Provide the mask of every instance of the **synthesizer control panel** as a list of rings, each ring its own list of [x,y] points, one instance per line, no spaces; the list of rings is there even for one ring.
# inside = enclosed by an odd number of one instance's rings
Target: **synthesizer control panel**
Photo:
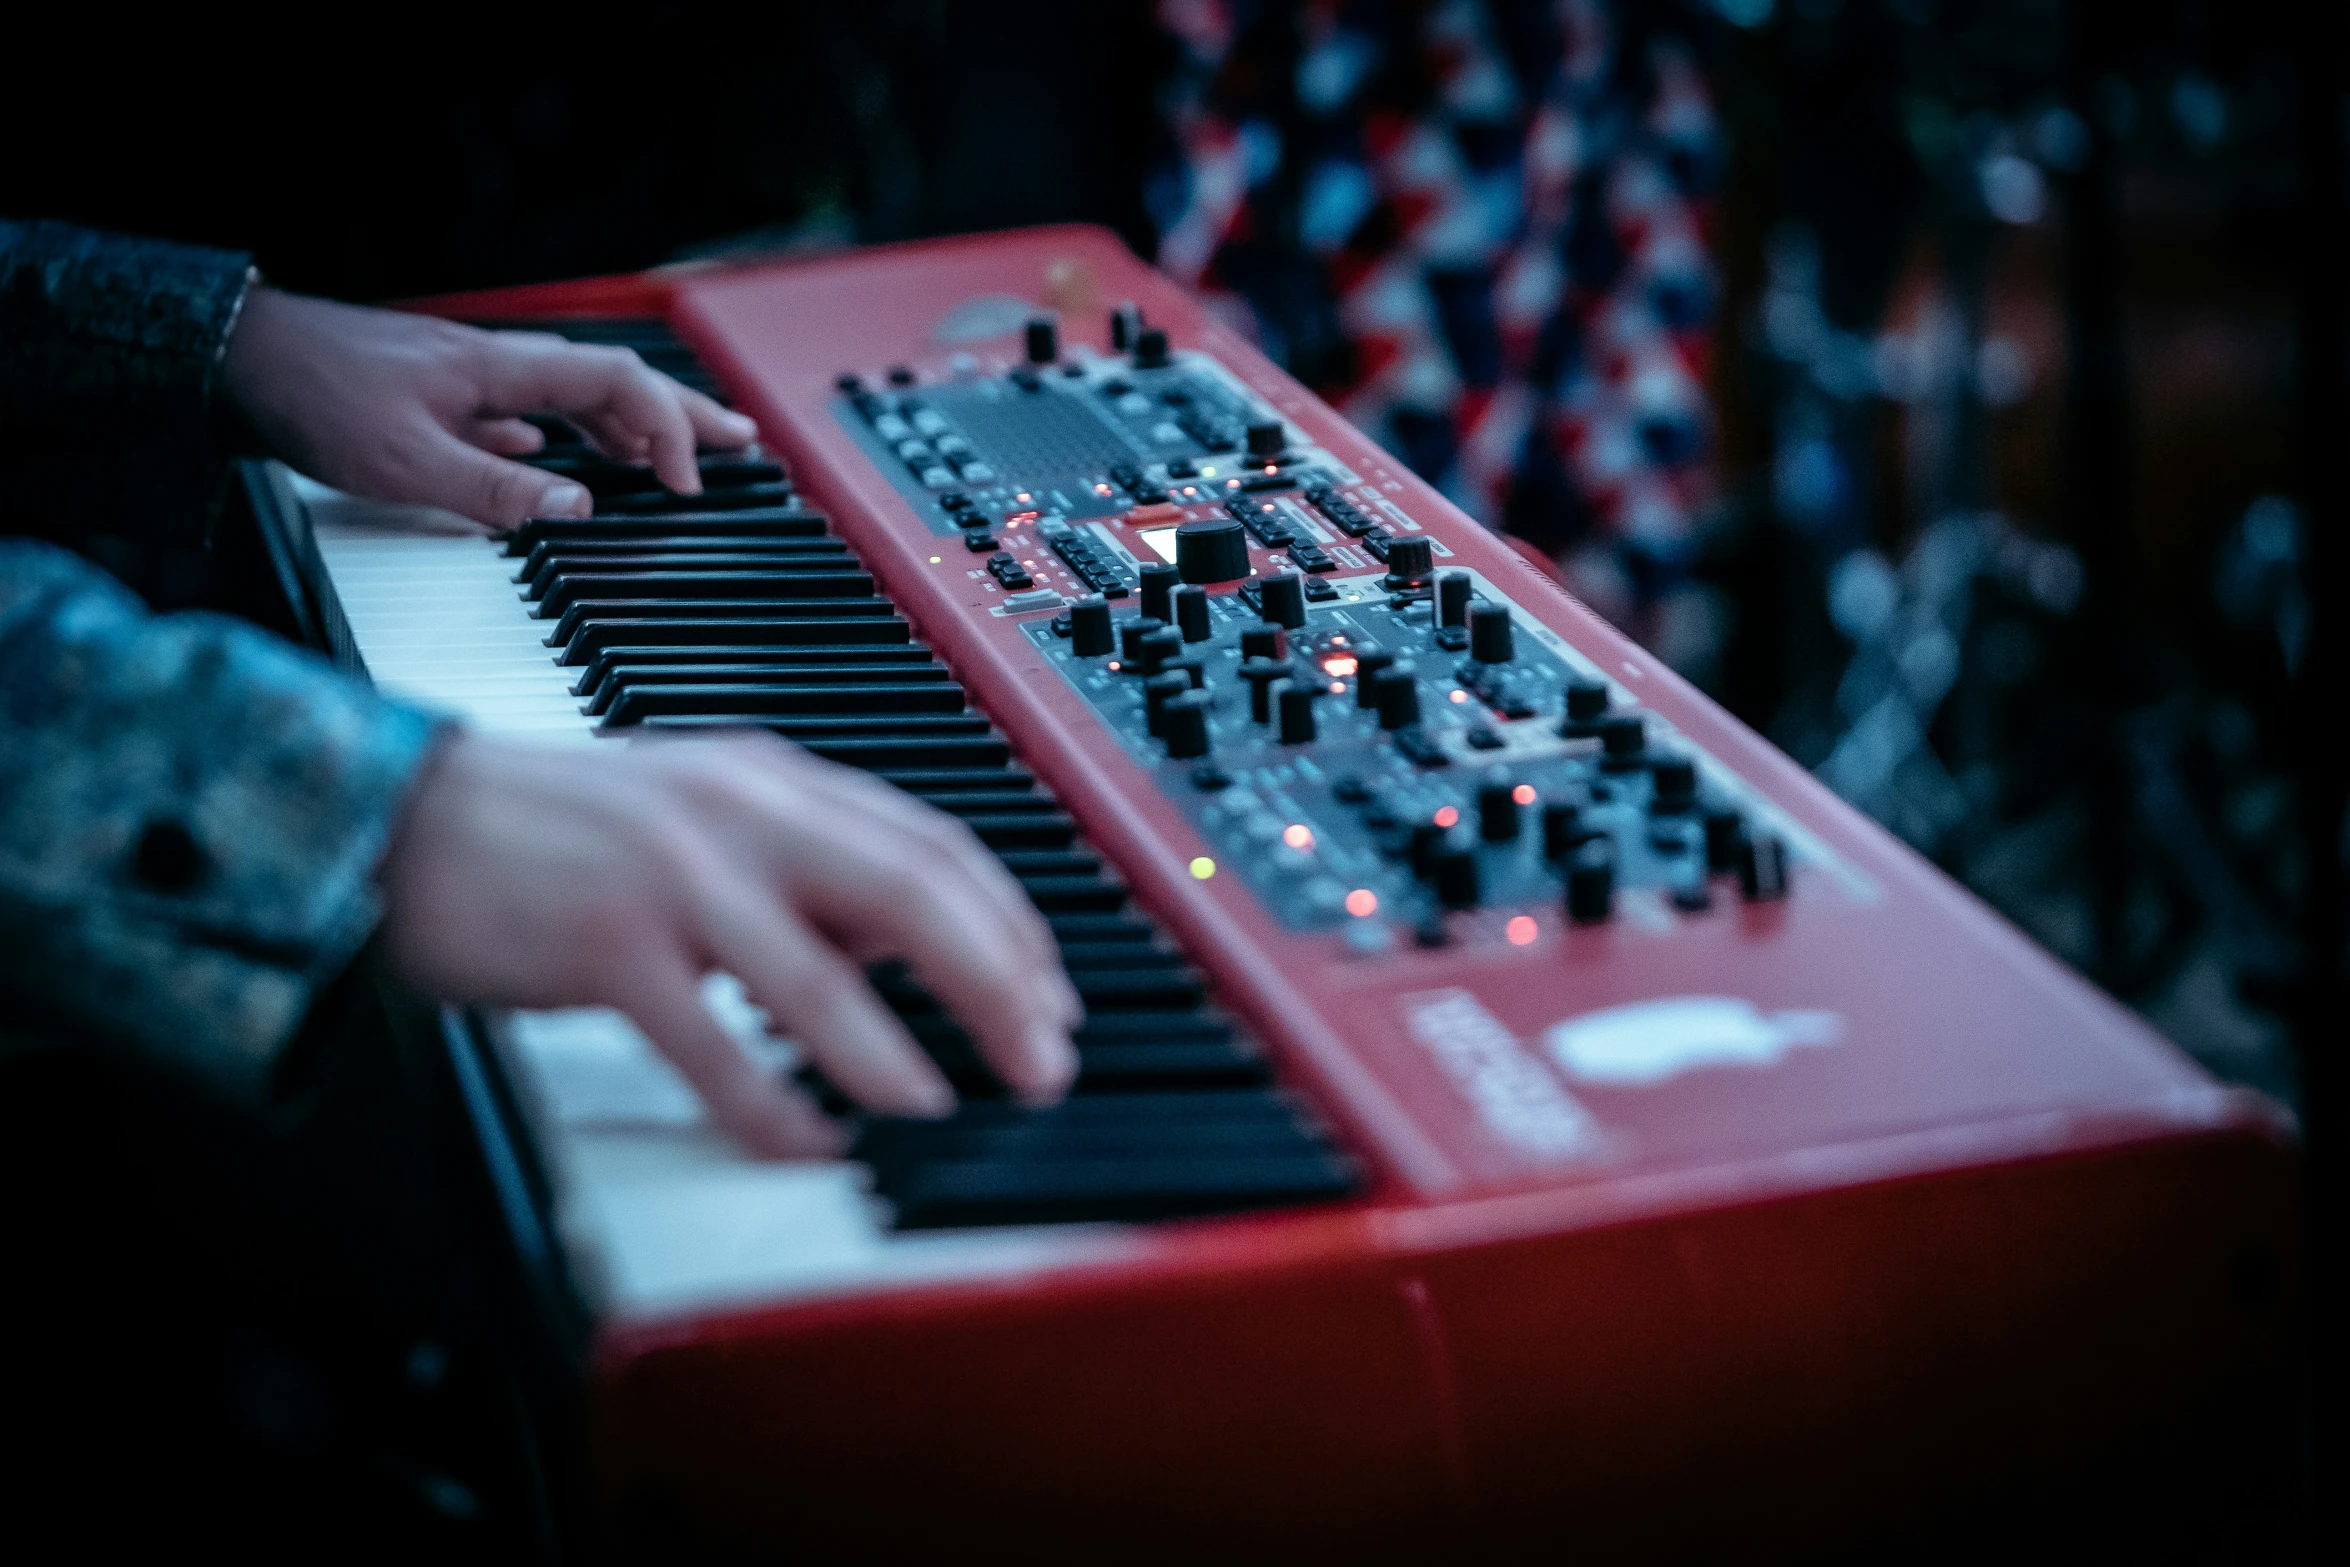
[[[1337,934],[1356,955],[1465,942],[1532,943],[1546,925],[1595,925],[1623,916],[1662,930],[1725,899],[1774,902],[1797,880],[1827,870],[1839,894],[1866,897],[1869,884],[1482,574],[1458,565],[1432,530],[1270,408],[1205,353],[1177,353],[1135,312],[1109,323],[1125,354],[1062,357],[1057,322],[1032,319],[1019,363],[985,372],[968,356],[928,383],[907,367],[838,374],[834,415],[935,536],[966,551],[998,617],[1010,617],[1215,850],[1192,861],[1196,873],[1232,866],[1287,928]]]

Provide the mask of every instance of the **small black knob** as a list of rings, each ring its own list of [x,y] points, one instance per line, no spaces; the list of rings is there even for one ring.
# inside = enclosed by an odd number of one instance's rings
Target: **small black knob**
[[[1649,762],[1653,784],[1651,810],[1659,814],[1684,812],[1695,808],[1698,779],[1694,758],[1678,753],[1658,753],[1651,755]]]
[[[1472,583],[1466,571],[1448,570],[1436,575],[1437,625],[1450,627],[1467,625]]]
[[[909,365],[899,364],[890,367],[887,372],[887,379],[892,386],[903,387],[914,384],[916,377],[914,370]]]
[[[1152,736],[1161,736],[1165,733],[1164,718],[1166,703],[1175,696],[1191,691],[1189,678],[1178,672],[1163,672],[1149,676],[1143,684],[1147,729]]]
[[[1783,841],[1774,834],[1761,834],[1742,837],[1737,853],[1737,867],[1742,895],[1748,902],[1763,902],[1776,900],[1784,896],[1787,890],[1786,850]]]
[[[1380,672],[1374,680],[1381,729],[1396,730],[1418,723],[1420,715],[1419,695],[1416,671],[1410,664],[1398,664]]]
[[[1147,633],[1138,641],[1137,650],[1141,673],[1147,676],[1160,673],[1168,660],[1182,656],[1183,642],[1180,633],[1171,627],[1163,627]]]
[[[1280,572],[1264,578],[1261,585],[1261,618],[1267,622],[1290,629],[1302,627],[1305,621],[1306,603],[1302,578],[1295,572]]]
[[[1555,860],[1567,857],[1586,836],[1583,830],[1578,806],[1572,801],[1551,801],[1544,804],[1542,814],[1543,852],[1546,858]]]
[[[1205,756],[1211,747],[1207,722],[1209,696],[1203,691],[1187,691],[1168,699],[1162,710],[1163,736],[1171,759],[1192,759]]]
[[[1241,523],[1228,517],[1184,523],[1176,531],[1176,570],[1184,583],[1211,584],[1243,580],[1249,575],[1248,540]]]
[[[1269,723],[1272,717],[1270,691],[1273,683],[1290,677],[1293,671],[1289,663],[1267,659],[1251,658],[1243,661],[1239,672],[1251,687],[1250,701],[1252,721],[1259,723]]]
[[[1116,647],[1111,614],[1107,602],[1097,594],[1076,600],[1070,609],[1072,651],[1079,657],[1107,657]]]
[[[1612,849],[1604,839],[1593,839],[1585,842],[1573,852],[1566,874],[1565,905],[1569,918],[1578,923],[1600,923],[1610,918],[1614,898],[1616,866]]]
[[[1165,330],[1144,327],[1135,337],[1132,358],[1135,368],[1142,369],[1165,367],[1169,359],[1169,342]]]
[[[1575,679],[1568,682],[1565,691],[1566,717],[1571,723],[1582,724],[1594,722],[1606,712],[1610,701],[1609,687],[1603,682]]]
[[[1416,587],[1423,585],[1431,575],[1433,558],[1431,541],[1423,535],[1406,535],[1393,538],[1388,545],[1387,565],[1389,572],[1386,585],[1391,588]]]
[[[1481,837],[1488,842],[1512,842],[1520,835],[1521,813],[1515,791],[1516,785],[1507,781],[1490,781],[1480,786],[1478,800]]]
[[[1509,608],[1498,604],[1476,604],[1467,611],[1471,655],[1476,662],[1487,664],[1503,664],[1514,660],[1514,628]]]
[[[1128,672],[1141,672],[1141,639],[1151,632],[1163,629],[1166,622],[1155,617],[1137,616],[1122,622],[1119,628],[1122,663]]]
[[[1169,596],[1179,580],[1177,567],[1163,562],[1148,562],[1141,566],[1139,572],[1139,607],[1142,615],[1165,622],[1174,620]]]
[[[1597,731],[1602,741],[1605,764],[1619,769],[1627,765],[1636,765],[1645,748],[1645,720],[1638,714],[1625,714],[1599,720]]]
[[[1192,689],[1204,689],[1206,685],[1204,660],[1194,654],[1168,659],[1162,665],[1160,673],[1180,673],[1186,677]]]
[[[1744,822],[1735,809],[1722,809],[1708,812],[1704,819],[1704,831],[1707,867],[1712,871],[1725,872],[1736,869],[1739,861],[1739,846],[1744,834]]]
[[[1176,589],[1172,595],[1175,624],[1186,642],[1208,641],[1211,635],[1208,595],[1204,588],[1194,585],[1186,585]]]
[[[1369,642],[1357,648],[1357,707],[1368,710],[1378,706],[1376,681],[1379,674],[1395,664],[1396,655]]]
[[[1473,849],[1457,845],[1448,845],[1437,853],[1430,879],[1439,902],[1447,908],[1459,909],[1474,908],[1480,900],[1479,862]]]
[[[1113,350],[1122,352],[1132,349],[1143,328],[1143,315],[1138,305],[1128,302],[1115,307],[1110,314],[1109,325],[1110,344]]]
[[[1246,452],[1252,456],[1263,457],[1278,456],[1286,447],[1286,434],[1284,426],[1277,421],[1250,422],[1246,428]]]
[[[1243,658],[1283,659],[1287,655],[1285,631],[1280,627],[1261,624],[1245,628],[1242,633],[1240,645]]]
[[[1415,875],[1424,879],[1434,876],[1438,856],[1449,846],[1451,835],[1449,830],[1432,822],[1423,822],[1413,825],[1409,841],[1410,862]]]
[[[1287,746],[1313,742],[1318,737],[1314,703],[1319,691],[1315,685],[1293,679],[1278,686],[1279,740]]]
[[[1027,360],[1032,364],[1039,365],[1051,364],[1060,358],[1056,323],[1051,317],[1037,317],[1029,319],[1025,328],[1025,351]]]

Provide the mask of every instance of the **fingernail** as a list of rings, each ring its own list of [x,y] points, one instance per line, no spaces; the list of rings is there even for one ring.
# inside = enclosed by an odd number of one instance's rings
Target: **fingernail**
[[[935,1119],[942,1118],[952,1113],[956,1107],[956,1097],[951,1087],[942,1080],[934,1078],[920,1084],[910,1096],[910,1107],[905,1113],[914,1116]]]
[[[1036,1067],[1037,1080],[1035,1086],[1020,1096],[1029,1104],[1050,1104],[1058,1101],[1066,1094],[1077,1076],[1079,1064],[1075,1049],[1065,1030],[1041,1027],[1031,1032],[1028,1041],[1028,1054]]]
[[[542,495],[538,511],[534,515],[549,518],[584,518],[592,513],[592,503],[588,491],[576,484],[565,482],[550,486]]]

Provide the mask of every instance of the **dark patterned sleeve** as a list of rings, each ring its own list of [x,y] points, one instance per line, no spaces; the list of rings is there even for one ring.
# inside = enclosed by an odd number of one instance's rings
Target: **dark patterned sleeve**
[[[121,562],[139,549],[200,549],[222,477],[217,390],[226,349],[253,273],[247,255],[89,230],[58,222],[0,219],[0,474],[0,531],[65,542],[138,580]]]
[[[149,1053],[194,1071],[234,1098],[258,1102],[316,990],[351,960],[378,917],[375,873],[399,808],[444,724],[340,676],[321,660],[233,620],[202,614],[152,615],[115,581],[71,555],[33,542],[0,540],[0,1011]]]

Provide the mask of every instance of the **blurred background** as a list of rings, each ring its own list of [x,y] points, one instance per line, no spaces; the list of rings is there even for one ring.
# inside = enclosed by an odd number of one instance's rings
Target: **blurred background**
[[[2258,0],[1122,0],[871,0],[716,16],[651,5],[614,28],[404,13],[398,33],[320,48],[200,22],[126,39],[53,21],[1,113],[0,207],[249,248],[282,285],[360,300],[1061,220],[1108,224],[1486,524],[1536,543],[1574,590],[2221,1075],[2293,1100],[2324,1086],[2337,1019],[2343,905],[2338,434],[2343,422],[2341,9]]]

